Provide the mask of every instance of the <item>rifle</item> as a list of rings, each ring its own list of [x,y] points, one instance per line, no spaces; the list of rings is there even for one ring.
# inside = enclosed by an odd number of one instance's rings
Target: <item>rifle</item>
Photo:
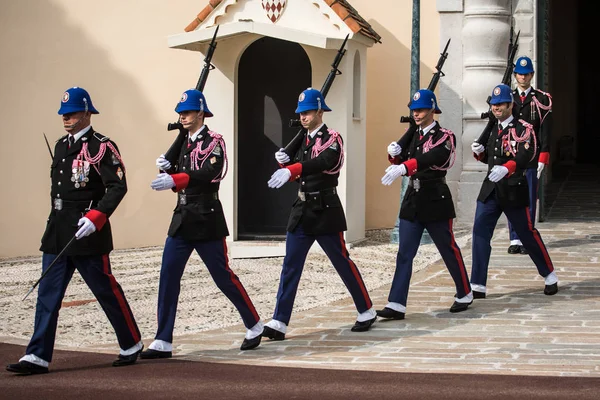
[[[507,64],[502,80],[502,84],[511,86],[511,80],[514,68],[514,61],[518,48],[518,42],[520,31],[517,34],[513,42],[514,29],[511,27],[508,49]],[[491,107],[490,103],[491,99],[491,95],[489,95],[486,101],[489,107],[487,112],[481,113],[481,119],[489,119],[484,129],[476,141],[484,146],[487,142],[490,134],[496,122],[496,119],[491,111]]]
[[[445,76],[442,70],[444,64],[448,56],[448,49],[451,39],[449,38],[442,52],[435,67],[436,72],[433,75],[427,89],[431,91],[435,91],[435,89],[441,77]],[[398,140],[399,145],[402,139],[409,142],[412,141],[412,136],[416,130],[417,126],[412,116],[405,117],[407,116],[401,116],[400,121],[402,123],[410,123],[409,131]],[[410,100],[407,106],[410,107],[411,102]]]
[[[218,24],[211,41],[205,58],[204,59],[204,65],[197,83],[195,89],[202,92],[206,83],[210,71],[216,67],[210,63],[216,48],[216,39],[219,28]],[[180,122],[176,122],[172,123],[169,123],[167,129],[169,131],[178,129],[179,133],[176,139],[165,154],[165,158],[173,164],[175,160],[174,159],[176,155],[180,150],[185,140],[188,133],[187,131]]]
[[[346,52],[345,46],[349,37],[349,33],[345,38],[335,57],[333,62],[331,65],[332,68],[329,73],[321,89],[321,93],[324,99],[332,85],[334,80],[337,75],[341,75],[342,73],[338,68],[341,61]],[[292,149],[296,148],[303,138],[303,131],[301,128],[296,135],[288,144],[284,150],[289,156]],[[300,119],[291,119],[289,123],[289,127],[301,127]]]
[[[46,133],[43,133],[47,147],[50,154],[51,156],[52,161],[53,159],[53,154],[47,138],[45,134]]]

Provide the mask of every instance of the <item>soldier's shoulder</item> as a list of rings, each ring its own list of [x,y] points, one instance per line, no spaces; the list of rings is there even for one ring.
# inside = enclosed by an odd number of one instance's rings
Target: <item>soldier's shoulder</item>
[[[56,143],[66,140],[68,136],[68,134],[62,136],[58,139],[57,139],[55,143]]]
[[[102,134],[100,132],[94,131],[92,137],[102,143],[110,141],[110,139],[109,137]]]

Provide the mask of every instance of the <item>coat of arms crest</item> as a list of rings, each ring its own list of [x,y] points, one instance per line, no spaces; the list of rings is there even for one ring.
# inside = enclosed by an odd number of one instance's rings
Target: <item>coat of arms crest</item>
[[[279,19],[283,12],[287,2],[287,0],[262,0],[262,7],[266,12],[269,19],[274,23]]]

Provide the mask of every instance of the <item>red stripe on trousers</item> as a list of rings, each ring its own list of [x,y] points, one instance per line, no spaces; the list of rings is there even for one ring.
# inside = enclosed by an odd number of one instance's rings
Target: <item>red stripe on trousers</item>
[[[460,268],[460,272],[464,288],[469,288],[470,287],[466,273],[466,268],[464,264],[464,261],[461,254],[457,244],[456,243],[455,238],[453,232],[453,221],[451,218],[449,221],[449,229],[451,236],[451,247],[454,253],[456,259]],[[470,292],[466,292],[467,296]]]
[[[343,232],[339,233],[341,248],[342,246],[342,254],[348,261],[351,271],[358,283],[364,298],[366,301],[368,310],[372,307],[372,303],[368,294],[367,290],[355,264],[349,257],[348,253],[343,236]]]
[[[229,265],[229,261],[227,251],[226,239],[223,237],[223,245],[225,261],[225,269],[229,272],[230,278],[233,284],[237,287],[243,298],[246,304],[249,308],[258,323],[260,319],[256,310],[244,287],[238,278],[236,281],[233,277],[236,274],[230,269]]]
[[[119,289],[117,281],[111,273],[109,267],[109,259],[108,254],[102,255],[103,263],[103,270],[109,279],[110,285],[118,303],[127,325],[133,338],[136,345],[141,339],[137,332],[134,321],[122,292]]]
[[[529,230],[532,232],[533,236],[537,243],[543,255],[550,272],[553,272],[554,268],[552,262],[540,236],[538,230],[533,228],[533,224],[531,220],[531,216],[529,211],[529,207],[526,207],[526,213],[528,225]]]

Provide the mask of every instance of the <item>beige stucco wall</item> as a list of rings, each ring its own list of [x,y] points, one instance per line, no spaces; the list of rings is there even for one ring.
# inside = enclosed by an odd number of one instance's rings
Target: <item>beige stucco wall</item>
[[[42,132],[53,142],[63,135],[62,124],[56,112],[64,89],[76,85],[86,88],[100,112],[92,121],[94,128],[114,139],[122,152],[127,168],[129,192],[111,220],[114,228],[115,247],[122,248],[158,245],[164,242],[174,200],[172,194],[153,192],[148,185],[157,172],[154,166],[155,158],[169,146],[176,133],[166,131],[166,124],[177,118],[173,109],[182,91],[195,85],[204,57],[199,53],[169,49],[166,43],[167,36],[181,32],[208,1],[178,0],[174,2],[151,0],[140,2],[108,0],[101,2],[19,0],[0,4],[1,55],[0,76],[3,89],[0,93],[0,117],[3,122],[0,134],[0,158],[5,166],[0,199],[0,220],[1,226],[0,257],[37,254],[49,207],[49,158]],[[382,37],[383,44],[378,44],[367,50],[367,160],[366,229],[392,227],[395,221],[399,203],[400,183],[387,188],[379,183],[386,165],[385,146],[405,129],[399,123],[399,116],[408,114],[406,106],[410,96],[410,49],[412,1],[378,0],[376,8],[370,0],[351,0],[352,4]],[[421,1],[421,86],[427,85],[439,54],[439,24],[434,0]],[[220,107],[219,101],[209,100],[210,108]]]

